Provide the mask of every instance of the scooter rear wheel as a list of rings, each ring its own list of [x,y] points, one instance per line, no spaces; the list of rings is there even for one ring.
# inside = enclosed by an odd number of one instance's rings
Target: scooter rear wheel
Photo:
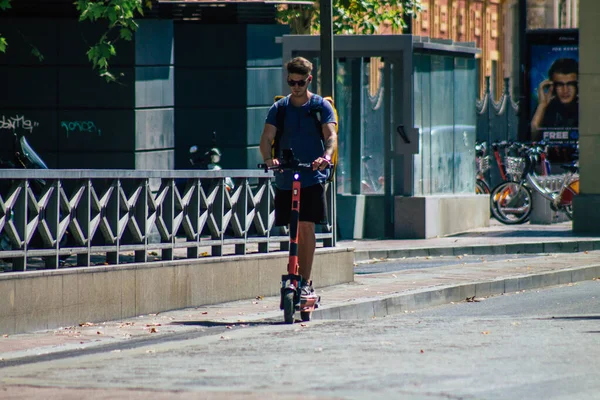
[[[301,311],[301,320],[304,322],[309,322],[311,319],[311,312],[307,311]]]
[[[289,291],[284,294],[283,300],[284,322],[287,324],[293,324],[294,322],[295,307],[294,300],[294,291]]]

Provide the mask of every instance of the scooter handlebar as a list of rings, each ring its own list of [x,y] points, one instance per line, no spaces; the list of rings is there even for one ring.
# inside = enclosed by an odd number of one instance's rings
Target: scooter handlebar
[[[270,170],[303,170],[307,171],[309,170],[313,170],[312,163],[303,163],[285,164],[274,165],[270,167],[266,164],[262,164],[258,164],[257,167],[264,170],[266,173]],[[325,169],[333,169],[333,164],[330,163]]]

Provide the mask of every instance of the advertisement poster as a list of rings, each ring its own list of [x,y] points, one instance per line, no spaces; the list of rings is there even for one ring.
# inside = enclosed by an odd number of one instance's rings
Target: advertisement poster
[[[531,31],[527,33],[528,53],[527,66],[528,76],[527,95],[530,132],[532,141],[538,141],[542,140],[560,147],[572,147],[577,145],[579,133],[578,75],[579,71],[579,61],[578,34],[577,30],[545,30],[541,31]]]

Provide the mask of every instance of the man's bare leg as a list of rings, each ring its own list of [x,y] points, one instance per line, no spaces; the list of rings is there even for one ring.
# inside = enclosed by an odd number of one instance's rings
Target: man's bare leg
[[[315,224],[311,222],[299,221],[299,238],[298,251],[299,273],[306,281],[310,280],[315,249],[316,247]]]

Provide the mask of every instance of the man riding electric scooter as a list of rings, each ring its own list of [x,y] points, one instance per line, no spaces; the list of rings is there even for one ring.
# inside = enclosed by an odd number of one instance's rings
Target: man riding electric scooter
[[[287,63],[287,81],[292,93],[278,101],[270,108],[260,141],[260,151],[267,168],[279,165],[283,149],[293,149],[295,157],[302,162],[312,164],[312,171],[303,171],[300,175],[302,201],[299,212],[298,239],[298,254],[299,274],[303,279],[302,296],[314,293],[310,279],[316,243],[315,224],[327,223],[327,207],[325,193],[325,187],[328,176],[331,172],[328,168],[337,145],[336,122],[333,106],[321,97],[308,91],[308,86],[312,80],[312,64],[304,58],[298,56]],[[292,196],[293,170],[286,170],[275,174],[276,193],[275,198],[275,226],[284,226],[290,223]],[[319,111],[319,123],[315,123],[315,117],[313,111],[316,107]]]

